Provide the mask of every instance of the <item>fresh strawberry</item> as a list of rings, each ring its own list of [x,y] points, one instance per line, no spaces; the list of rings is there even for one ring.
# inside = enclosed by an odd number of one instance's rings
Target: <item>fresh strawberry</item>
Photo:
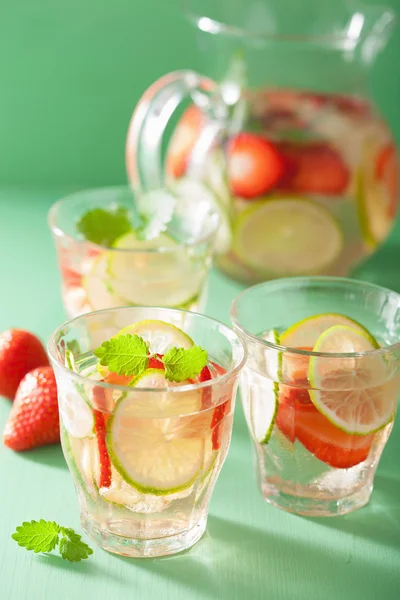
[[[278,146],[286,163],[286,173],[279,185],[280,189],[301,194],[336,195],[344,193],[349,183],[350,176],[347,168],[337,151],[325,143],[313,142],[305,144],[283,142]]]
[[[59,442],[60,438],[59,417],[57,398],[57,387],[53,369],[47,365],[33,370],[24,377],[19,385],[11,411],[3,433],[3,441],[6,446],[16,451],[21,451]]]
[[[4,396],[10,399],[14,399],[19,384],[23,378],[28,372],[37,367],[46,366],[49,364],[48,358],[45,350],[42,344],[38,338],[32,334],[26,331],[17,329],[12,329],[3,332],[0,336],[0,395]]]
[[[399,194],[398,169],[398,162],[396,149],[393,144],[388,144],[383,147],[378,156],[376,163],[375,175],[378,181],[382,182],[386,189],[389,199],[389,216],[394,217],[396,213],[398,204]]]
[[[228,159],[227,164],[229,185],[234,195],[247,199],[251,199],[261,196],[271,190],[276,185],[283,175],[284,171],[284,163],[276,147],[262,136],[249,133],[240,133],[230,139],[227,148]]]
[[[190,155],[199,137],[202,128],[204,124],[204,116],[200,109],[195,105],[191,105],[183,114],[176,128],[168,149],[166,167],[169,174],[176,178],[183,176],[186,172]]]
[[[95,430],[99,454],[100,470],[100,475],[98,483],[99,487],[110,487],[111,483],[111,463],[106,443],[106,415],[98,410],[94,410]]]

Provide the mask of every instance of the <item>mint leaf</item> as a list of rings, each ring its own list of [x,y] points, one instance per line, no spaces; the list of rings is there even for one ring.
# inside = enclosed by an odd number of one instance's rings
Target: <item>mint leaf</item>
[[[75,533],[72,529],[66,528],[62,528],[61,532],[65,536],[60,540],[59,549],[62,558],[72,562],[78,562],[81,560],[87,559],[94,551],[85,543],[81,541],[81,536]]]
[[[140,197],[138,203],[140,216],[142,220],[142,226],[136,229],[136,235],[139,240],[150,240],[155,238],[165,231],[173,216],[176,204],[176,200],[173,195],[164,190],[154,190]]]
[[[32,550],[36,553],[41,552],[50,552],[56,547],[59,537],[60,527],[54,522],[41,520],[39,521],[32,520],[31,522],[23,522],[22,525],[17,527],[15,532],[11,537],[17,542],[19,546],[24,547],[28,550]]]
[[[85,213],[76,224],[78,232],[82,234],[86,240],[101,245],[110,247],[119,237],[127,233],[132,230],[128,214],[128,209],[120,207],[115,210],[107,210],[99,208],[91,210]]]
[[[28,550],[32,550],[36,553],[41,552],[51,552],[59,543],[59,550],[62,558],[74,563],[89,557],[94,551],[85,543],[81,540],[81,536],[75,533],[72,529],[59,526],[57,523],[43,520],[37,521],[32,520],[31,522],[25,522],[16,528],[16,532],[11,537],[17,542],[19,546],[24,547]],[[60,541],[60,535],[62,536]]]
[[[162,360],[165,367],[165,378],[170,381],[179,382],[196,377],[207,363],[207,351],[198,346],[194,346],[188,349],[173,347],[165,353]]]
[[[148,347],[145,341],[139,336],[127,334],[128,335],[120,335],[109,340],[103,343],[102,346],[94,351],[95,356],[99,359],[100,365],[108,367],[110,371],[114,372],[121,375],[132,376],[140,376],[147,368],[149,359],[148,352]]]

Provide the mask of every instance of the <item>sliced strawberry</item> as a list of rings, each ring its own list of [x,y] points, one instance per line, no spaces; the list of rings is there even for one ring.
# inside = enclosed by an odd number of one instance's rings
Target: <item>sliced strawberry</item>
[[[150,357],[148,365],[149,370],[150,369],[160,369],[165,370],[165,368],[163,363],[161,359],[163,358],[163,354],[156,354],[156,356],[154,356]]]
[[[11,329],[0,334],[0,396],[4,396],[12,400],[15,396],[18,387],[22,379],[28,372],[37,367],[46,366],[49,364],[47,354],[40,340],[30,332],[18,329]]]
[[[224,402],[215,408],[213,414],[211,422],[212,436],[212,447],[214,451],[219,450],[221,446],[221,435],[223,420],[225,415],[229,413],[231,400],[229,399]]]
[[[249,133],[240,133],[229,140],[227,148],[227,162],[229,186],[234,195],[247,199],[253,199],[266,193],[274,187],[284,174],[284,163],[276,147],[262,136]]]
[[[362,462],[367,458],[373,442],[374,435],[362,436],[356,436],[345,433],[336,427],[323,415],[316,409],[305,386],[308,385],[307,373],[309,359],[307,355],[293,355],[287,357],[282,364],[291,380],[296,382],[296,387],[280,384],[279,403],[276,424],[285,436],[293,443],[297,439],[310,453],[323,462],[335,468],[349,468]]]
[[[112,397],[106,392],[110,391],[103,387],[98,386],[94,386],[92,392],[92,401],[94,408],[104,412],[113,410],[114,402]]]
[[[212,390],[211,386],[206,386],[202,391],[202,409],[206,409],[212,407]],[[203,382],[208,381],[212,379],[212,375],[210,370],[208,366],[204,366],[198,378],[199,382]]]
[[[120,375],[114,372],[108,372],[106,376],[104,377],[104,381],[110,384],[125,386],[129,385],[133,378],[133,376]],[[98,389],[103,389],[101,388],[95,388]]]
[[[94,409],[95,429],[99,454],[100,470],[100,475],[98,483],[99,487],[110,487],[111,483],[111,463],[106,443],[106,416],[101,412]]]
[[[375,175],[378,180],[382,182],[386,189],[389,199],[389,216],[394,217],[397,211],[399,195],[399,184],[397,151],[393,144],[388,144],[383,147],[379,154],[376,162]]]
[[[4,445],[16,451],[22,451],[50,444],[58,443],[60,439],[59,416],[57,397],[57,387],[53,369],[48,365],[29,372],[22,380],[18,388],[16,395],[3,435]]]
[[[306,390],[301,390],[299,396],[293,387],[288,398],[280,396],[280,402],[276,422],[279,428],[293,444],[296,438],[310,453],[323,462],[335,468],[350,468],[364,461],[368,457],[375,435],[361,436],[354,436],[343,432],[328,421],[314,406],[311,402],[304,401]]]
[[[204,116],[200,109],[195,105],[191,105],[183,114],[176,128],[168,149],[166,164],[167,173],[176,178],[182,177],[186,172],[190,155],[198,139],[205,120]]]
[[[65,266],[61,265],[60,267],[62,278],[63,284],[69,287],[80,287],[82,284],[82,275],[74,270]]]
[[[301,194],[336,195],[344,193],[349,183],[350,177],[348,169],[337,151],[325,143],[315,142],[304,144],[299,144],[288,142],[283,142],[278,146],[286,163],[286,173],[279,185],[280,189]]]

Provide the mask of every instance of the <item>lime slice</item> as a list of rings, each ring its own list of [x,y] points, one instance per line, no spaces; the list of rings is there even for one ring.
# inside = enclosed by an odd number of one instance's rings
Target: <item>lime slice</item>
[[[382,186],[375,176],[375,171],[373,167],[376,163],[377,157],[377,149],[381,147],[369,140],[369,143],[365,145],[362,163],[357,172],[355,182],[358,207],[358,212],[361,230],[364,241],[369,248],[373,249],[379,244],[385,240],[393,224],[393,217],[390,211],[390,199]]]
[[[64,361],[67,368],[76,373],[78,373],[77,367],[76,366],[74,357],[73,353],[70,348],[66,348],[65,353],[65,357]]]
[[[314,274],[322,272],[329,268],[340,256],[343,246],[343,234],[338,224],[330,212],[318,204],[309,200],[285,198],[272,198],[254,203],[240,214],[234,226],[233,249],[240,259],[247,265],[265,274],[281,276],[285,275]]]
[[[201,236],[200,226],[204,230],[204,216],[208,211],[210,206],[217,212],[220,221],[217,235],[215,248],[218,253],[223,253],[229,250],[232,238],[230,221],[227,212],[226,207],[222,206],[216,195],[212,190],[202,183],[193,179],[183,178],[176,181],[171,188],[172,192],[178,197],[179,201],[177,208],[182,210],[183,221],[187,221],[190,226],[190,230],[193,236],[197,237]],[[193,214],[193,200],[195,200],[198,208],[195,214]],[[187,206],[185,206],[185,200],[187,200]]]
[[[85,397],[79,393],[77,387],[64,385],[60,382],[58,385],[59,410],[61,419],[64,426],[68,433],[75,438],[81,439],[93,436],[94,430],[94,418],[92,409]]]
[[[281,339],[282,345],[294,348],[312,349],[316,343],[321,334],[328,329],[336,325],[348,326],[360,331],[368,336],[369,332],[360,324],[356,321],[344,315],[336,313],[323,313],[306,318],[296,323],[290,327],[282,334]]]
[[[117,335],[137,335],[145,340],[149,346],[152,353],[158,353],[163,354],[172,347],[179,347],[187,349],[193,346],[194,342],[189,336],[176,326],[164,321],[158,320],[144,320],[126,327],[119,331]]]
[[[198,411],[201,407],[201,392],[195,391],[178,393],[174,392],[137,393],[133,392],[118,402],[108,423],[107,444],[113,465],[125,481],[143,493],[149,493],[161,496],[178,492],[191,486],[202,470],[205,452],[203,435],[195,436],[191,427],[188,428],[182,415]],[[136,381],[136,388],[150,388],[165,387],[170,384],[166,381],[162,370],[149,370]]]
[[[176,307],[189,304],[199,294],[207,275],[207,269],[204,262],[198,263],[193,260],[185,247],[178,245],[169,235],[161,234],[152,240],[138,240],[133,231],[116,240],[114,247],[121,252],[113,251],[108,252],[107,284],[112,294],[124,300],[121,304]],[[136,251],[128,252],[129,248]]]
[[[310,356],[308,377],[313,389],[309,391],[312,402],[321,413],[332,423],[340,429],[352,435],[366,435],[376,432],[393,419],[398,390],[391,380],[387,381],[387,363],[379,353],[369,356],[344,358],[332,357],[332,361],[324,357]],[[348,326],[336,325],[326,330],[318,339],[314,348],[314,352],[335,353],[362,353],[375,350],[380,347],[371,335]]]
[[[117,306],[121,306],[126,304],[111,288],[108,279],[107,271],[108,265],[108,254],[105,252],[96,258],[87,274],[83,277],[82,284],[87,296],[87,300],[92,310],[98,310],[102,309],[113,308]]]

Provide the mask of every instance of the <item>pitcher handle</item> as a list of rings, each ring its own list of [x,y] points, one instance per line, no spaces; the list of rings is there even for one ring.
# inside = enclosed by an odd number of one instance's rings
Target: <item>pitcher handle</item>
[[[186,70],[173,72],[161,77],[149,87],[138,102],[131,119],[128,132],[126,148],[126,165],[128,176],[132,186],[140,191],[162,187],[164,178],[161,155],[162,143],[166,127],[173,113],[184,100],[190,96],[199,107],[207,111],[213,104],[212,94],[217,88],[216,82],[193,71]],[[205,151],[212,143],[222,126],[215,118],[201,135],[202,139],[201,152]]]

